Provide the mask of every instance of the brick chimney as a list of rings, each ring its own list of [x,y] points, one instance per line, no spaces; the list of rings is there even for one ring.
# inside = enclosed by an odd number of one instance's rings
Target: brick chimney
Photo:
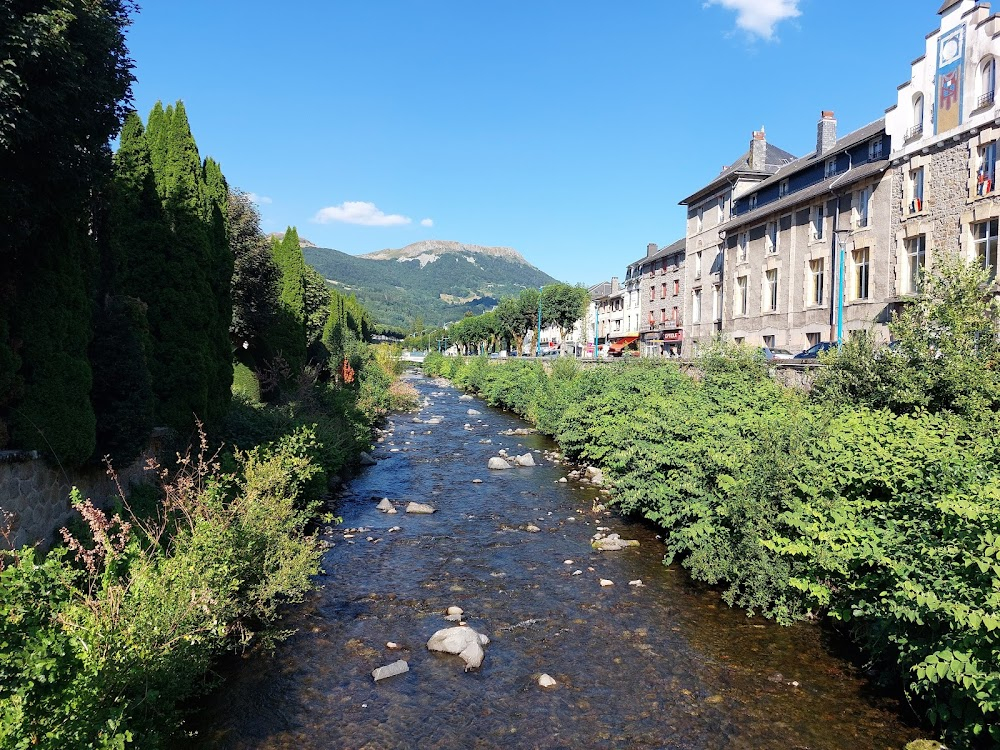
[[[658,247],[656,243],[649,243],[647,246],[647,258],[652,256],[658,251]]]
[[[817,127],[817,155],[821,156],[832,150],[836,142],[837,138],[836,132],[837,126],[837,121],[832,111],[823,111]]]
[[[767,145],[765,132],[763,126],[760,130],[753,132],[750,147],[750,155],[748,167],[752,170],[764,170],[766,161],[766,151]]]

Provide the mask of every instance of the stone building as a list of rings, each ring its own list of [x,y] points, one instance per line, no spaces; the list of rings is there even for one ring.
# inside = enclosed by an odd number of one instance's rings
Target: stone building
[[[681,356],[683,348],[683,312],[685,288],[685,261],[686,239],[682,238],[661,249],[654,243],[648,244],[646,255],[629,266],[627,277],[636,288],[640,306],[636,329],[641,343],[641,353],[645,356]]]
[[[597,285],[598,290],[592,294],[597,315],[598,335],[600,345],[610,344],[622,339],[627,332],[625,328],[624,301],[625,290],[620,284],[618,277],[612,277],[611,281]]]
[[[729,291],[722,312],[722,328],[734,341],[800,351],[820,341],[835,341],[839,329],[845,337],[850,331],[888,322],[888,307],[893,297],[893,250],[890,231],[891,181],[887,179],[889,143],[882,119],[837,139],[837,122],[832,112],[822,112],[818,125],[815,152],[785,165],[734,199],[732,216],[721,228],[724,238],[723,286]],[[843,324],[838,326],[838,313],[843,308]]]
[[[898,87],[897,103],[886,111],[886,131],[891,141],[892,234],[895,245],[894,288],[899,306],[918,289],[920,268],[932,266],[941,253],[957,253],[996,272],[998,224],[1000,220],[1000,195],[996,187],[997,146],[1000,139],[1000,112],[996,100],[997,59],[1000,55],[1000,17],[991,13],[989,4],[966,0],[954,0],[941,5],[939,27],[926,36],[924,53],[911,63],[910,80]]]
[[[764,180],[795,159],[794,155],[767,143],[765,133],[763,129],[753,133],[749,150],[734,163],[722,169],[719,175],[696,192],[680,201],[687,210],[685,241],[684,286],[686,290],[681,313],[684,324],[687,355],[694,354],[699,343],[705,343],[722,330],[723,290],[723,268],[724,258],[720,232],[732,213],[734,202],[754,186]]]

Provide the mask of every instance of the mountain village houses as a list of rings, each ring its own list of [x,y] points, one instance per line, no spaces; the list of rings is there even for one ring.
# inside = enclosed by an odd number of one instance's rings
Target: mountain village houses
[[[662,248],[650,243],[644,256],[626,267],[623,282],[616,277],[591,287],[591,309],[576,333],[579,342],[598,342],[613,348],[636,347],[646,356],[689,356],[718,334],[738,343],[797,351],[867,328],[888,339],[887,323],[917,290],[920,268],[932,268],[936,257],[955,252],[994,271],[997,267],[1000,197],[996,185],[997,144],[1000,139],[1000,109],[995,100],[1000,38],[1000,17],[975,0],[952,0],[940,6],[940,27],[926,37],[924,53],[911,63],[910,79],[898,87],[897,100],[880,120],[840,136],[833,111],[820,113],[815,151],[799,158],[768,143],[763,129],[752,134],[748,151],[711,181],[680,201],[687,215],[685,236]]]

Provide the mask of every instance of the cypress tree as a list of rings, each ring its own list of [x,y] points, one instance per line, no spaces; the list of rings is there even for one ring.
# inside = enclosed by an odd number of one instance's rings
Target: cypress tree
[[[272,255],[281,275],[278,308],[268,336],[268,343],[272,354],[279,355],[287,362],[293,373],[300,371],[306,362],[305,268],[306,264],[300,247],[296,228],[289,227],[281,241],[275,238],[272,243]]]
[[[232,318],[230,334],[237,356],[251,368],[262,366],[266,357],[265,348],[265,336],[278,307],[280,273],[273,259],[270,244],[260,229],[260,216],[254,204],[245,193],[235,191],[230,193],[228,203],[228,224],[230,232],[230,246],[234,261],[234,270],[232,278]]]

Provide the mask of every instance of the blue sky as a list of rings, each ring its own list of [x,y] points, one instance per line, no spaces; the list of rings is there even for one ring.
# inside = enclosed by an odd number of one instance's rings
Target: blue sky
[[[937,26],[939,0],[631,0],[627,2],[511,0],[505,3],[402,0],[286,0],[147,0],[128,35],[136,67],[135,106],[144,117],[156,101],[184,100],[200,150],[220,161],[230,184],[258,196],[266,232],[292,225],[316,244],[356,254],[433,238],[514,247],[536,266],[562,280],[591,284],[621,272],[653,242],[664,245],[683,235],[684,211],[676,204],[745,152],[752,131],[764,125],[768,141],[800,156],[815,148],[816,122],[822,109],[835,110],[841,135],[879,118],[895,100],[896,86],[909,78],[909,62],[923,53],[924,35]]]

